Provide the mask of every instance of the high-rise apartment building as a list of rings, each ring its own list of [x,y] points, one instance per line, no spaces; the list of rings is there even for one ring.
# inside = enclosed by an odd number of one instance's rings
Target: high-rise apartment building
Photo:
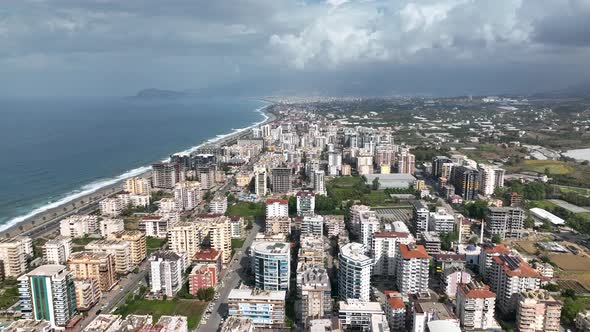
[[[215,249],[221,253],[223,263],[229,263],[231,259],[232,252],[231,243],[231,225],[230,218],[225,216],[214,216],[210,218],[200,219],[206,221],[209,244],[211,248]]]
[[[396,281],[398,289],[402,294],[414,294],[425,291],[428,291],[429,273],[429,266],[431,258],[428,254],[424,246],[412,244],[403,244],[399,243],[396,255],[397,264],[396,267]]]
[[[315,196],[314,192],[309,190],[299,191],[296,196],[297,198],[297,216],[310,216],[315,214]]]
[[[412,202],[413,209],[412,220],[412,231],[416,237],[420,236],[423,232],[427,232],[428,230],[429,209],[428,208],[424,201],[416,201]]]
[[[97,280],[93,279],[75,279],[74,283],[76,302],[76,306],[79,311],[88,311],[101,300],[102,292],[98,284]]]
[[[71,272],[63,265],[43,265],[18,278],[21,315],[26,319],[49,321],[54,329],[64,329],[70,321],[77,313],[74,280]]]
[[[144,233],[138,230],[124,230],[112,233],[108,237],[109,240],[120,240],[127,241],[130,245],[132,259],[131,261],[133,265],[140,265],[142,261],[146,258],[147,249],[146,244],[146,237]]]
[[[372,241],[372,237],[373,233],[380,231],[380,222],[376,215],[375,211],[370,211],[368,212],[364,212],[360,214],[360,239],[367,253],[371,252]]]
[[[191,181],[184,181],[175,184],[173,192],[174,192],[174,198],[176,202],[178,208],[182,210],[192,210],[197,207],[201,199],[201,185],[199,182]]]
[[[325,174],[323,170],[317,170],[314,172],[313,179],[313,186],[314,192],[318,194],[319,195],[325,195],[327,194],[325,184]]]
[[[428,218],[428,231],[434,232],[440,235],[447,233],[453,233],[455,229],[455,219],[454,215],[443,208],[439,208],[436,212],[430,212]]]
[[[476,199],[478,192],[480,188],[480,177],[479,172],[475,168],[468,166],[458,166],[453,168],[453,173],[452,184],[455,189],[455,193],[461,196],[465,200],[472,200]]]
[[[473,281],[469,283],[458,284],[456,298],[456,314],[459,319],[464,330],[488,330],[496,327],[496,323],[494,318],[495,308],[496,294],[489,289],[491,288],[481,282]]]
[[[83,251],[73,253],[70,256],[67,263],[68,269],[72,272],[74,279],[95,279],[98,283],[100,290],[104,292],[107,292],[113,288],[117,281],[117,277],[115,269],[115,261],[113,257],[110,253],[103,253]]]
[[[115,218],[101,218],[103,219],[99,221],[99,230],[102,237],[107,237],[112,233],[122,231],[124,230],[124,223],[123,219]]]
[[[373,172],[373,157],[370,151],[365,149],[361,149],[358,154],[356,158],[356,165],[357,171],[359,175],[365,175],[372,174]]]
[[[140,177],[134,177],[128,178],[125,182],[125,191],[135,195],[150,195],[151,191],[151,184],[149,179]]]
[[[445,156],[437,156],[433,158],[432,165],[432,175],[435,180],[439,180],[437,179],[442,176],[443,170],[443,164],[447,163],[451,163],[452,165],[452,160],[449,158]]]
[[[111,254],[115,261],[115,270],[119,273],[126,274],[132,271],[136,267],[133,263],[133,257],[131,251],[131,246],[128,241],[118,240],[95,240],[85,246],[85,250],[97,253],[103,252]]]
[[[264,290],[289,290],[290,266],[290,243],[280,242],[254,241],[250,247],[251,255],[251,267],[255,276],[255,287]]]
[[[292,188],[291,174],[292,172],[291,168],[285,167],[280,167],[278,168],[273,168],[271,172],[271,181],[272,185],[273,193],[287,193],[291,192]]]
[[[314,266],[309,266],[309,267],[298,273],[298,280],[301,279],[300,289],[298,290],[301,300],[301,317],[306,327],[309,320],[314,319],[324,318],[331,314],[332,308],[331,287],[329,278],[326,270],[322,268],[318,268]]]
[[[364,301],[369,301],[370,293],[370,283],[371,269],[373,264],[373,260],[365,254],[366,250],[362,244],[358,243],[348,243],[342,247],[339,253],[339,271],[338,280],[339,294],[341,299],[358,299]]]
[[[415,155],[410,153],[408,150],[404,150],[397,154],[397,173],[408,174],[414,174],[415,172]]]
[[[255,189],[255,194],[260,197],[266,196],[268,192],[267,179],[267,173],[265,169],[263,168],[258,168],[260,169],[255,169],[254,173]]]
[[[278,290],[272,291],[257,289],[232,289],[229,294],[227,299],[228,309],[228,314],[230,317],[251,318],[256,329],[276,331],[284,329],[285,315],[285,308],[286,290]]]
[[[518,299],[518,306],[516,312],[516,324],[519,332],[534,332],[538,331],[555,332],[560,331],[560,320],[562,303],[551,296],[548,290],[539,289],[520,293]]]
[[[288,200],[282,199],[266,199],[266,218],[287,217],[289,216],[288,204]]]
[[[323,236],[323,232],[324,220],[323,216],[319,215],[313,216],[306,216],[302,218],[301,225],[301,236]]]
[[[3,271],[5,277],[18,277],[27,271],[28,265],[28,260],[33,254],[32,238],[19,236],[14,238],[10,238],[0,239],[0,261],[2,265]]]
[[[372,271],[372,275],[389,276],[395,276],[396,266],[396,256],[398,244],[402,243],[407,244],[414,243],[415,241],[412,235],[406,232],[377,232],[372,234],[371,255],[374,261],[374,265]]]
[[[489,276],[491,289],[497,294],[497,308],[504,314],[512,313],[517,309],[518,301],[518,297],[520,293],[536,290],[540,288],[540,274],[518,256],[502,254],[492,258],[492,266]]]
[[[181,289],[184,282],[183,274],[188,265],[186,252],[178,254],[171,251],[162,250],[154,252],[149,258],[150,266],[150,290],[152,293],[165,295],[171,297],[173,296]]]
[[[189,221],[181,222],[170,228],[168,234],[168,248],[172,251],[178,253],[187,253],[188,257],[194,255],[198,250],[208,230],[205,225]]]
[[[62,236],[74,238],[83,237],[86,235],[95,234],[99,232],[99,226],[98,217],[94,215],[74,215],[69,217],[65,218],[60,221],[60,233]]]
[[[228,200],[226,195],[220,194],[219,195],[215,195],[213,199],[209,202],[209,209],[210,213],[215,214],[224,214],[227,210],[228,204]]]
[[[178,175],[177,174],[177,170],[174,164],[167,162],[158,163],[152,164],[152,184],[154,188],[161,189],[172,189],[177,182]]]
[[[516,239],[521,238],[524,230],[524,221],[526,217],[524,210],[519,207],[490,207],[486,216],[485,229],[486,233],[490,236],[498,235],[502,239],[510,238],[511,239]]]
[[[71,238],[67,237],[62,237],[61,236],[47,241],[43,247],[43,255],[44,259],[47,264],[65,264],[68,258],[72,252],[72,245]]]

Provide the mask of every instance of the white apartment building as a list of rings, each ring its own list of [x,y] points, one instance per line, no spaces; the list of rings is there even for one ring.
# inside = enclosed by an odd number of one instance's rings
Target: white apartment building
[[[192,210],[197,207],[201,199],[201,183],[194,181],[185,181],[176,183],[173,190],[177,208],[181,210]]]
[[[186,253],[180,253],[180,254],[170,251],[156,251],[149,257],[150,267],[150,289],[151,293],[165,295],[169,297],[172,297],[181,289],[184,282],[183,274],[187,267],[188,262]]]
[[[229,294],[227,299],[228,307],[228,315],[232,317],[251,318],[256,329],[281,330],[284,328],[285,314],[285,308],[286,290],[280,290],[272,291],[256,289],[245,288],[243,289],[232,289]]]
[[[307,216],[303,217],[301,224],[301,236],[305,236],[309,235],[314,236],[323,236],[323,232],[324,220],[323,216],[319,215],[314,216]]]
[[[412,323],[412,327],[409,331],[416,332],[424,332],[429,331],[434,332],[443,331],[456,332],[454,331],[460,332],[460,322],[452,312],[449,307],[442,303],[430,301],[418,301],[414,303],[414,307]]]
[[[375,211],[365,212],[360,214],[360,238],[361,242],[365,248],[367,254],[371,251],[372,242],[371,244],[372,234],[380,231],[380,222],[376,215]]]
[[[504,314],[513,313],[517,308],[519,293],[536,290],[540,288],[540,281],[541,277],[538,272],[531,267],[518,256],[502,254],[492,258],[492,264],[490,276],[490,285],[492,289],[497,295],[497,305],[499,310]]]
[[[345,230],[344,216],[338,215],[324,215],[324,223],[326,227],[327,236],[330,237],[335,237],[339,236],[340,233]]]
[[[362,175],[366,175],[374,173],[373,172],[373,157],[369,150],[364,149],[360,149],[358,156],[356,158],[356,166],[358,174],[362,176]]]
[[[148,178],[137,177],[128,178],[125,182],[125,191],[135,195],[150,195],[151,191],[151,184]]]
[[[421,201],[416,201],[412,203],[413,207],[412,225],[413,231],[415,236],[420,236],[423,232],[427,232],[428,228],[429,210],[425,202]]]
[[[313,186],[314,192],[318,194],[319,195],[325,195],[327,194],[325,184],[325,172],[322,170],[315,170],[313,176]]]
[[[99,202],[100,211],[101,215],[111,217],[117,217],[121,215],[123,210],[128,207],[122,203],[124,202],[120,199],[115,197],[111,197],[103,200]]]
[[[339,305],[338,318],[342,326],[345,330],[366,331],[373,331],[371,327],[373,322],[381,322],[386,321],[384,318],[385,314],[381,307],[381,304],[377,302],[372,302],[356,299],[347,299],[343,301],[339,301]],[[390,328],[386,325],[379,331],[388,332]]]
[[[124,223],[123,219],[115,218],[103,218],[103,219],[99,221],[99,225],[100,233],[102,237],[108,237],[110,234],[124,230]]]
[[[524,210],[518,207],[490,207],[486,216],[485,225],[485,231],[490,237],[496,235],[500,236],[502,239],[511,238],[516,239],[521,238],[524,230],[524,221],[526,217]]]
[[[425,291],[428,291],[429,275],[429,266],[431,258],[426,251],[425,247],[421,245],[409,244],[405,244],[399,243],[396,255],[397,264],[396,265],[396,281],[398,289],[402,294],[414,294]]]
[[[360,236],[360,229],[361,215],[364,213],[372,211],[370,210],[372,209],[368,206],[364,205],[354,205],[350,207],[350,221],[353,234],[354,233],[359,236]]]
[[[289,216],[288,205],[288,200],[280,199],[267,199],[266,202],[266,218],[287,217]]]
[[[243,219],[241,217],[235,216],[231,216],[230,219],[231,237],[232,239],[241,238],[242,236]]]
[[[311,191],[299,191],[296,196],[297,202],[297,216],[313,216],[315,213],[315,194]]]
[[[111,254],[115,261],[115,268],[116,272],[126,274],[132,271],[136,267],[133,263],[133,257],[131,248],[131,244],[127,241],[121,240],[95,240],[85,246],[85,250],[93,252],[102,252]]]
[[[339,294],[342,299],[358,299],[362,301],[369,301],[370,295],[370,280],[373,261],[371,258],[365,255],[366,249],[361,243],[348,243],[342,247],[339,253],[339,275],[338,280]]]
[[[377,232],[372,234],[371,255],[374,261],[374,265],[372,271],[372,275],[389,276],[395,276],[396,266],[396,258],[397,248],[400,243],[406,244],[415,243],[415,240],[411,234],[407,232]]]
[[[473,330],[486,330],[496,328],[497,324],[494,317],[495,313],[496,294],[489,289],[491,288],[481,282],[473,281],[469,283],[460,284],[457,289],[456,300],[456,310],[455,312],[461,323],[461,327],[466,331]]]
[[[162,198],[161,200],[157,202],[159,209],[160,212],[164,213],[175,212],[179,210],[178,204],[174,198]]]
[[[98,217],[94,215],[74,215],[63,219],[60,222],[60,235],[67,237],[76,238],[98,233],[99,229]]]
[[[285,242],[254,241],[250,247],[251,267],[255,276],[255,287],[264,290],[289,290],[290,266],[290,244]]]
[[[397,173],[410,174],[414,174],[415,172],[415,155],[411,154],[408,150],[404,150],[399,153],[396,155],[398,171]]]
[[[129,206],[134,207],[145,207],[149,206],[151,198],[150,194],[142,194],[142,195],[127,193],[123,193],[116,196],[117,199],[120,200],[123,210]]]
[[[32,239],[28,237],[18,236],[14,238],[6,238],[0,240],[0,260],[3,265],[4,277],[18,277],[27,271],[28,265],[28,260],[33,254]]]
[[[257,168],[259,169],[255,169],[254,173],[255,181],[255,193],[258,197],[262,197],[267,195],[268,192],[267,173],[265,168]]]
[[[72,243],[71,238],[67,237],[59,237],[47,241],[43,247],[43,257],[46,264],[54,264],[58,265],[66,263],[69,257],[72,252]]]
[[[139,224],[139,230],[143,231],[147,237],[166,238],[168,234],[168,229],[172,227],[176,222],[167,216],[157,215],[150,215],[142,217],[142,218]]]
[[[210,201],[209,205],[209,209],[210,213],[215,214],[223,214],[227,211],[228,203],[227,196],[223,195],[217,195]]]
[[[435,212],[430,212],[428,220],[429,225],[428,227],[428,231],[436,232],[437,234],[441,235],[445,233],[454,233],[455,220],[454,215],[450,213],[444,208],[440,208]]]
[[[534,332],[538,331],[555,332],[560,332],[560,319],[562,307],[562,302],[555,300],[546,290],[539,289],[531,291],[525,292],[519,294],[518,305],[516,312],[516,324],[519,332]]]

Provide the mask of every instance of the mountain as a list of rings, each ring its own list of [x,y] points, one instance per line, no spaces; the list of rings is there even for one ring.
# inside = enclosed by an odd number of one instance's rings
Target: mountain
[[[590,81],[586,81],[572,85],[562,89],[556,90],[537,93],[532,95],[531,97],[536,98],[552,99],[567,98],[590,98]]]

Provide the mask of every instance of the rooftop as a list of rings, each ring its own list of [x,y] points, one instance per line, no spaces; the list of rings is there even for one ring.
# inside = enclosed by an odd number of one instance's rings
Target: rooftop
[[[501,255],[493,257],[493,262],[499,266],[508,276],[515,277],[520,277],[541,278],[541,275],[535,270],[527,263],[523,261],[520,257],[513,255],[501,254]]]
[[[62,265],[53,264],[49,264],[47,265],[42,265],[26,274],[28,276],[51,276],[62,273],[65,269],[66,271],[66,266]]]
[[[250,318],[233,316],[229,316],[226,320],[221,327],[221,332],[250,332],[253,328],[253,320]]]
[[[399,248],[400,252],[404,259],[429,259],[431,258],[428,254],[424,246],[422,245],[416,245],[412,244],[408,245],[404,244],[399,244]]]
[[[288,200],[282,199],[267,199],[266,202],[266,204],[272,204],[276,203],[283,204],[288,204]]]
[[[211,261],[216,260],[220,257],[221,253],[215,249],[211,248],[204,248],[206,249],[201,249],[194,254],[193,259],[194,260],[198,261],[202,260],[203,261]]]
[[[228,296],[228,301],[234,300],[279,300],[284,301],[286,297],[286,291],[283,290],[277,291],[264,290],[248,288],[242,289],[232,289]]]
[[[366,313],[383,313],[380,302],[372,302],[364,301],[357,299],[347,299],[344,301],[339,301],[339,305],[340,311],[349,311],[357,313],[363,312]]]
[[[415,311],[418,313],[434,313],[439,320],[457,319],[454,315],[445,304],[437,302],[426,301],[428,302],[419,302],[415,303]],[[439,330],[434,330],[437,331]]]
[[[373,233],[373,236],[377,238],[406,238],[410,236],[411,235],[407,232],[375,232],[377,233]]]
[[[345,245],[340,249],[340,255],[349,259],[359,261],[372,261],[370,260],[372,259],[365,255],[365,248],[363,244],[353,242]]]
[[[256,252],[272,254],[288,254],[290,251],[290,247],[289,243],[283,242],[258,241],[257,241],[251,244],[251,249]]]
[[[150,260],[162,259],[163,260],[179,260],[180,256],[178,254],[173,251],[167,250],[160,250],[153,252],[150,257]]]
[[[467,284],[459,284],[458,290],[464,294],[466,298],[495,298],[496,294],[490,290],[490,287],[482,282],[473,281]]]

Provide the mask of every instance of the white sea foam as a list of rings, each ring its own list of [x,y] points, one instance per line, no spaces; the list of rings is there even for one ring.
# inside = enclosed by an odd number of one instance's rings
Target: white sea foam
[[[58,207],[95,192],[105,187],[115,184],[120,181],[142,174],[150,170],[152,166],[143,166],[128,171],[114,178],[100,180],[86,185],[79,189],[71,192],[64,197],[56,201],[47,203],[47,204],[37,208],[26,214],[14,218],[1,225],[0,226],[0,231],[5,230],[36,215]],[[214,138],[209,140],[202,144],[190,148],[174,154],[178,155],[188,155],[207,143],[212,143],[220,140],[224,138],[235,134],[239,132],[253,128],[263,123],[268,120],[268,116],[262,111],[271,104],[267,104],[255,110],[264,116],[264,120],[251,124],[253,125],[240,129],[233,129],[229,134],[218,135]],[[170,157],[162,160],[164,162],[169,161]]]

